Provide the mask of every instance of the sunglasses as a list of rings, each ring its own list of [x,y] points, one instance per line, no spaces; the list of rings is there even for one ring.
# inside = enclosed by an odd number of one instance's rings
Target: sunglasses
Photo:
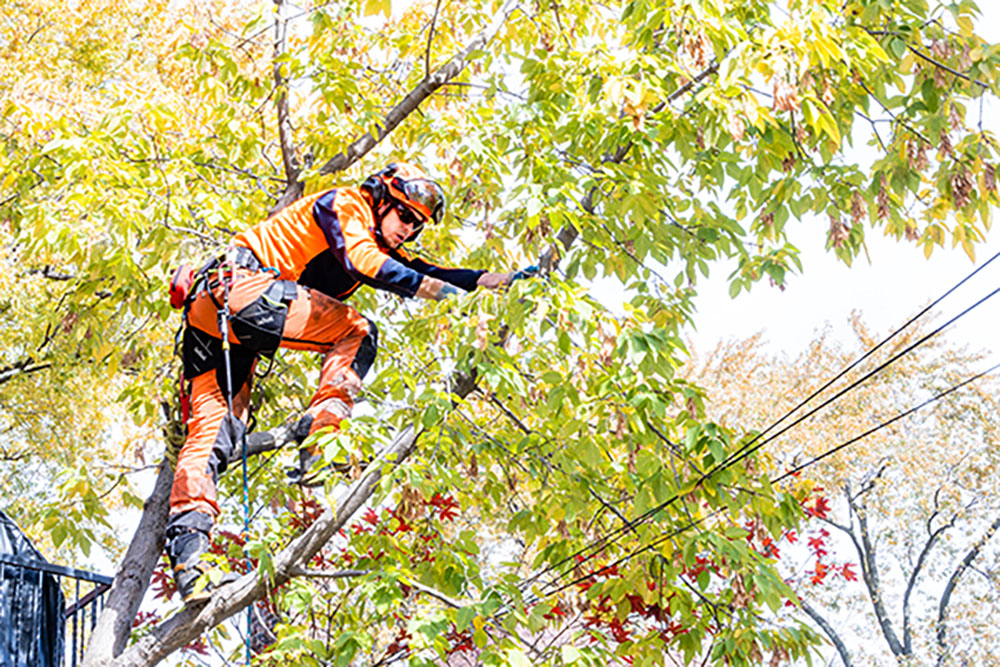
[[[411,227],[411,233],[407,240],[412,241],[417,237],[424,227],[426,220],[421,217],[418,217],[418,213],[400,201],[394,201],[393,206],[401,222]]]

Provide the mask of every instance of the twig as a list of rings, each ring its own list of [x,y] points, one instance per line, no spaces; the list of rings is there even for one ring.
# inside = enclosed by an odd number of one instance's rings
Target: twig
[[[372,572],[369,570],[363,570],[351,569],[332,571],[324,571],[300,567],[292,570],[292,576],[297,577],[332,579],[351,578],[364,576]]]
[[[425,54],[425,73],[424,80],[428,79],[431,73],[430,66],[430,56],[432,43],[441,2],[441,0],[436,0],[436,2],[433,16],[430,23]]]
[[[919,57],[935,66],[948,72],[955,76],[968,82],[976,84],[985,89],[989,90],[989,85],[977,79],[973,79],[968,75],[958,71],[936,60],[930,56],[917,49],[911,45],[907,44],[908,50]]]

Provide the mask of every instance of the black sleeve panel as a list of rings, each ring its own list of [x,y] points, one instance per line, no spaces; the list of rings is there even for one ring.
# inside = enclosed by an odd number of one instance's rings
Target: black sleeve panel
[[[467,291],[476,290],[478,278],[487,271],[479,270],[441,267],[424,261],[415,257],[409,257],[400,253],[392,252],[389,254],[408,267],[418,272],[449,283]]]

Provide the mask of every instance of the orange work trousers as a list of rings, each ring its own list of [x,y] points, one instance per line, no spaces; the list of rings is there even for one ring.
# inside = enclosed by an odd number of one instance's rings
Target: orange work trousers
[[[203,372],[191,379],[191,413],[187,424],[188,434],[178,458],[170,499],[170,523],[207,532],[219,513],[216,484],[230,457],[241,445],[247,419],[253,366],[261,351],[247,335],[247,316],[263,322],[262,312],[284,318],[284,324],[273,344],[286,348],[317,351],[323,354],[319,386],[299,424],[309,431],[295,434],[302,438],[323,428],[338,428],[341,421],[349,416],[364,376],[374,359],[378,333],[373,323],[346,304],[315,290],[282,280],[290,298],[282,303],[267,297],[275,293],[275,277],[271,272],[236,269],[229,287],[229,333],[232,383],[233,417],[229,419],[226,396],[227,370],[221,358],[214,369]],[[220,338],[219,304],[224,303],[224,286],[216,281],[200,291],[190,304],[185,324],[216,339]]]

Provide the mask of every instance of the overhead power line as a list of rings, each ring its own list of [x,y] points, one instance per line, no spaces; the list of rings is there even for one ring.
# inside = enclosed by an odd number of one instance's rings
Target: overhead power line
[[[765,445],[855,388],[943,330],[1000,292],[1000,288],[994,290],[937,328],[811,410],[763,441],[758,442],[763,435],[773,429],[871,355],[924,315],[999,257],[998,252],[970,273],[856,360],[804,400],[722,462],[700,476],[695,485],[703,483],[716,474],[745,459]],[[675,494],[662,503],[650,509],[632,521],[608,533],[557,562],[548,566],[525,581],[522,586],[528,586],[542,576],[590,551],[594,552],[584,557],[583,562],[591,559],[612,541],[649,519],[676,501],[679,496]]]
[[[779,482],[797,474],[812,465],[842,450],[945,397],[962,388],[1000,369],[1000,362],[946,389],[858,435],[835,446],[777,477],[774,481]],[[665,532],[651,542],[628,553],[606,566],[561,585],[554,589],[546,592],[535,602],[600,575],[603,569],[620,565],[641,554],[651,550],[666,541],[675,537],[721,513],[726,508],[719,508],[703,517],[689,522],[677,528]]]

